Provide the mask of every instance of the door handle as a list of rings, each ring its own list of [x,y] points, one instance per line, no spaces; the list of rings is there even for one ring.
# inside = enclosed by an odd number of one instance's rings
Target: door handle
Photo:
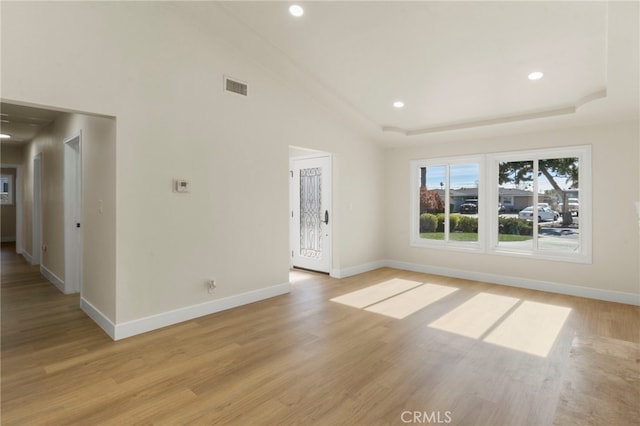
[[[325,210],[324,219],[322,222],[326,224],[330,223],[329,222],[329,215],[328,210]]]

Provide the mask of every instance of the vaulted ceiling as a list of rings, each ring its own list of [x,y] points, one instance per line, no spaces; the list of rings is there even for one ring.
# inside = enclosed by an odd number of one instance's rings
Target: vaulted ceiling
[[[228,37],[247,54],[275,70],[295,69],[316,95],[365,126],[370,135],[380,142],[393,145],[418,141],[457,139],[461,137],[480,137],[513,132],[525,132],[635,119],[640,116],[640,10],[637,2],[553,1],[484,2],[380,1],[326,1],[298,2],[304,9],[304,16],[294,17],[287,11],[292,2],[246,1],[212,2],[174,2],[176,12],[186,13],[187,19],[200,22]],[[47,111],[6,105],[2,106],[2,128],[15,134],[13,141],[28,140],[37,128],[53,120]],[[533,71],[544,72],[543,79],[532,81],[526,77]],[[392,106],[397,100],[405,103],[401,109]],[[295,74],[290,72],[282,75],[285,80]]]
[[[490,126],[497,127],[534,121],[548,125],[576,125],[638,117],[639,41],[637,7],[621,8],[619,3],[593,2],[303,2],[304,15],[296,18],[288,12],[289,2],[225,2],[217,4],[230,16],[339,99],[376,126],[383,133],[393,133],[406,137]],[[533,81],[527,78],[532,71],[543,71],[544,78]],[[404,108],[393,108],[394,101],[403,101]]]

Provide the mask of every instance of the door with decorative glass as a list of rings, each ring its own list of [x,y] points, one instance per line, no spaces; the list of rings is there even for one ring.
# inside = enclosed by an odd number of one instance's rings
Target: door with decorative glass
[[[291,195],[290,221],[291,227],[291,266],[329,273],[331,266],[331,232],[332,224],[331,201],[331,156],[322,156],[320,157],[291,159],[290,165]]]

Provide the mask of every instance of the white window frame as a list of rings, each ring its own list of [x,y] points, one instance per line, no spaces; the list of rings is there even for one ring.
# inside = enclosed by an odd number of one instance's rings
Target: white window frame
[[[484,172],[484,162],[482,156],[460,156],[434,159],[414,160],[410,162],[410,186],[411,190],[410,213],[410,245],[414,247],[437,248],[444,248],[459,251],[482,252],[484,245],[484,228],[486,204],[483,192]],[[420,199],[418,195],[420,190],[420,168],[425,167],[445,166],[445,197],[444,201],[445,207],[445,215],[448,219],[450,213],[450,166],[476,164],[478,168],[478,241],[455,241],[449,240],[449,220],[444,220],[445,240],[434,240],[420,238]]]
[[[8,183],[8,200],[7,202],[3,202],[0,204],[5,205],[14,205],[14,197],[13,180],[13,176],[9,174],[0,174],[2,180],[7,179]]]
[[[496,153],[473,156],[466,156],[416,160],[410,161],[410,246],[482,253],[497,255],[579,263],[592,263],[592,187],[591,146],[571,146],[567,147]],[[533,161],[535,169],[533,187],[533,202],[538,203],[538,178],[537,169],[539,159],[577,157],[579,161],[579,176],[580,194],[579,217],[580,225],[579,252],[569,253],[537,249],[538,240],[537,217],[534,217],[533,249],[514,249],[498,245],[498,209],[499,199],[498,166],[501,162],[520,161]],[[446,166],[445,214],[450,215],[449,166],[459,164],[478,164],[479,170],[478,201],[478,242],[451,241],[446,238],[448,234],[449,220],[445,221],[445,240],[432,240],[420,238],[419,228],[420,202],[419,198],[420,174],[420,167]]]
[[[583,263],[592,263],[591,174],[591,146],[576,146],[570,147],[544,149],[493,154],[487,155],[488,180],[486,186],[489,201],[494,199],[496,206],[499,198],[498,167],[501,162],[524,161],[533,161],[534,165],[533,198],[533,204],[538,203],[538,160],[560,158],[577,157],[579,162],[579,175],[580,195],[579,218],[580,223],[579,252],[572,253],[544,250],[538,250],[538,221],[534,214],[533,223],[533,245],[531,249],[514,249],[498,245],[498,212],[489,212],[488,243],[487,252],[493,254],[533,258],[537,259]]]

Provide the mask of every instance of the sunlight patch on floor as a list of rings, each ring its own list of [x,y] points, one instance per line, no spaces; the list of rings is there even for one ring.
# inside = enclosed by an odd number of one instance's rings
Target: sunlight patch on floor
[[[571,312],[571,308],[524,300],[517,298],[485,293],[479,293],[430,323],[427,327],[475,339],[487,343],[542,357],[547,357]],[[433,284],[396,278],[330,299],[331,301],[397,319],[403,319],[458,291],[456,287]]]
[[[306,271],[302,271],[291,269],[289,272],[289,282],[292,284],[296,284],[300,282],[305,281],[310,279],[310,273]]]
[[[365,310],[398,319],[402,319],[445,297],[458,290],[457,288],[432,284],[425,284],[381,302],[368,307]]]
[[[421,285],[423,283],[397,278],[395,278],[372,286],[330,299],[332,301],[361,309],[397,295],[411,289]]]
[[[543,357],[547,356],[571,311],[570,308],[534,302],[525,301],[484,339],[485,342]]]
[[[479,338],[484,334],[504,315],[514,306],[518,303],[519,299],[515,298],[484,293],[480,293],[433,322],[428,326],[441,330],[473,338]]]

